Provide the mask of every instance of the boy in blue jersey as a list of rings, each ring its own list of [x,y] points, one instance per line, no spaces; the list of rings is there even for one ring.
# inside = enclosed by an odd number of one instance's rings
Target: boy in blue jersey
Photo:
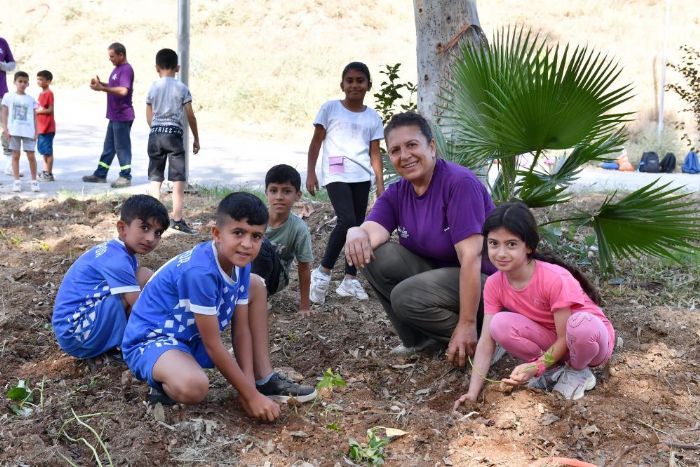
[[[139,267],[135,254],[147,254],[159,244],[162,233],[169,227],[169,218],[166,208],[156,199],[147,195],[134,195],[124,202],[117,225],[118,238],[96,245],[78,258],[66,273],[57,293],[52,321],[53,328],[59,345],[66,353],[81,359],[86,359],[91,368],[108,360],[110,356],[117,357],[129,313],[142,288],[153,273],[149,268]]]
[[[259,276],[250,274],[250,264],[259,252],[268,219],[267,209],[259,199],[249,193],[231,193],[218,205],[216,224],[212,228],[212,241],[204,242],[170,260],[154,274],[133,310],[125,331],[122,347],[127,364],[138,379],[147,381],[150,387],[149,402],[196,404],[205,399],[209,388],[209,380],[202,368],[216,367],[238,392],[242,406],[249,415],[262,420],[273,421],[280,416],[280,407],[274,401],[286,401],[293,397],[300,402],[312,401],[317,395],[313,387],[294,384],[283,375],[273,372],[268,350],[268,330],[265,285]],[[231,355],[221,339],[221,333],[230,323],[235,357]]]

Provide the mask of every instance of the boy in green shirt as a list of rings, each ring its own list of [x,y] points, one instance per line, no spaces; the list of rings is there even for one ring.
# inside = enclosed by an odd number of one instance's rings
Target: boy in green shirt
[[[257,257],[252,266],[252,272],[265,279],[268,295],[272,295],[286,287],[289,282],[289,271],[296,258],[299,280],[300,297],[299,312],[303,318],[311,313],[309,294],[311,270],[313,259],[310,233],[306,224],[302,219],[290,212],[294,204],[301,198],[301,177],[297,170],[285,163],[272,167],[267,173],[265,179],[265,191],[268,203],[269,221],[265,234],[265,240]]]

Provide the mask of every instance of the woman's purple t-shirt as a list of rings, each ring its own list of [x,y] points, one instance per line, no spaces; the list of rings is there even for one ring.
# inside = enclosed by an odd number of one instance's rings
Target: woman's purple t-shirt
[[[366,220],[378,223],[391,233],[396,229],[400,244],[412,252],[434,262],[439,266],[459,266],[459,260],[454,245],[475,234],[480,234],[486,215],[495,207],[485,187],[469,169],[438,158],[428,190],[419,197],[410,182],[403,179],[393,184],[378,198]],[[482,272],[488,274],[494,273],[495,269],[484,255],[482,259]]]

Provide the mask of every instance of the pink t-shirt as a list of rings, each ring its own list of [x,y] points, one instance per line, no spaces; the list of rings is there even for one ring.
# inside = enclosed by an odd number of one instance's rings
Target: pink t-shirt
[[[577,280],[563,267],[542,261],[536,260],[534,272],[528,284],[523,288],[519,290],[511,286],[503,272],[499,271],[490,276],[485,283],[484,292],[484,313],[489,314],[494,314],[505,310],[518,313],[555,332],[554,311],[569,307],[572,313],[586,311],[600,318],[608,330],[610,336],[614,336],[614,329],[599,306],[594,303],[583,290]]]

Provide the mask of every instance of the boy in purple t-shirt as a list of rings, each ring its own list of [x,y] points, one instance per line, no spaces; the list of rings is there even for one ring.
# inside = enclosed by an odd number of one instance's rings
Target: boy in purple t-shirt
[[[115,67],[112,72],[107,83],[102,82],[98,76],[92,79],[90,84],[91,90],[107,92],[107,111],[106,116],[109,122],[103,149],[98,166],[93,174],[81,177],[84,182],[97,183],[106,183],[107,174],[116,153],[120,166],[119,177],[110,185],[114,188],[126,187],[131,185],[131,162],[132,156],[131,149],[130,130],[135,117],[132,102],[134,72],[127,60],[125,47],[120,43],[113,43],[108,48],[109,59]]]
[[[16,64],[8,43],[4,38],[0,37],[0,100],[8,91],[6,73],[15,70]],[[3,134],[2,139],[2,145],[4,154],[9,158],[6,161],[5,173],[12,176],[11,163],[12,152],[9,148],[9,140]],[[2,124],[1,117],[0,119],[0,125]]]

